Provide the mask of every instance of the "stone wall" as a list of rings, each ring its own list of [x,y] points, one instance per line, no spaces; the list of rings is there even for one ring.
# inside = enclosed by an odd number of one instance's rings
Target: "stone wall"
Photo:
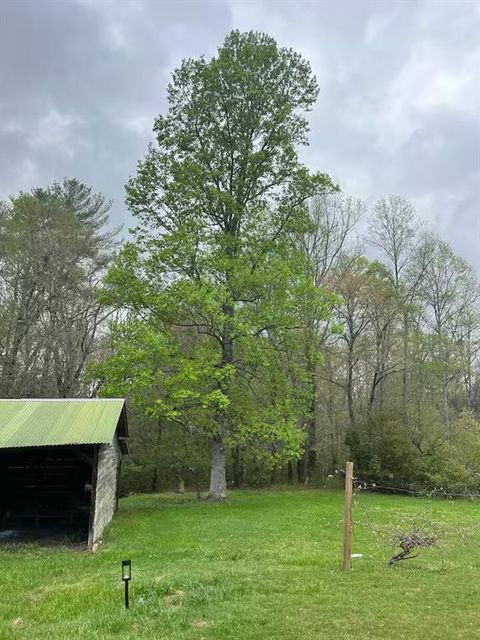
[[[104,444],[99,446],[98,455],[96,489],[93,499],[95,499],[93,525],[90,537],[90,542],[93,546],[99,540],[105,528],[111,521],[117,505],[117,492],[118,468],[121,458],[121,454],[117,438],[115,436],[111,445]]]

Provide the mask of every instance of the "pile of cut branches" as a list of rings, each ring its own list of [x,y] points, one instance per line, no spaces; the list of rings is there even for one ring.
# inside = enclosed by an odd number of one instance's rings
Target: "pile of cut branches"
[[[394,556],[389,560],[388,565],[393,565],[402,560],[411,559],[417,557],[422,549],[423,548],[435,546],[437,543],[437,538],[434,534],[429,534],[419,528],[415,528],[409,532],[398,532],[394,537],[397,544],[403,550]]]

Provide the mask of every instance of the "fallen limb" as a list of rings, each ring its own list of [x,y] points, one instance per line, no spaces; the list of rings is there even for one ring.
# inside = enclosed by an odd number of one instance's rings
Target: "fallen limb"
[[[410,532],[399,534],[395,537],[400,547],[401,547],[402,551],[391,558],[388,563],[389,566],[393,565],[402,560],[412,559],[418,556],[420,552],[413,554],[413,552],[417,549],[434,546],[437,541],[436,537],[432,535],[427,535],[419,529],[416,529]]]

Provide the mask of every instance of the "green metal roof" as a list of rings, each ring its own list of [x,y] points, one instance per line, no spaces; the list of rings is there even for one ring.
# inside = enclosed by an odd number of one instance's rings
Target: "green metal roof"
[[[119,437],[128,436],[124,399],[0,399],[0,448],[13,448],[58,445],[101,444],[111,442],[118,425]]]

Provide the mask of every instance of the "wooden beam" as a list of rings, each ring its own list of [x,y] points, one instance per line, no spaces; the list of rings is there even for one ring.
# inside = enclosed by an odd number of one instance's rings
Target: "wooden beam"
[[[345,485],[344,521],[344,534],[343,557],[343,570],[347,571],[351,569],[351,543],[352,521],[352,508],[353,486],[353,462],[346,462]]]
[[[96,498],[97,482],[98,454],[99,445],[94,445],[94,463],[92,467],[92,480],[91,484],[92,486],[91,493],[90,510],[88,532],[88,549],[92,549],[94,542],[93,537],[94,531],[95,509]]]

